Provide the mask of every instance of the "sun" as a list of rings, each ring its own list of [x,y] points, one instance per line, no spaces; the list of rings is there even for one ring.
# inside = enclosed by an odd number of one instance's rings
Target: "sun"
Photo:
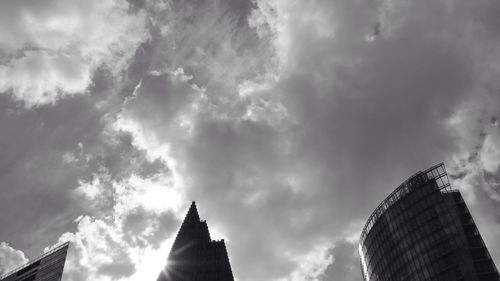
[[[174,236],[162,243],[160,247],[156,249],[148,248],[141,253],[137,253],[134,259],[137,265],[137,269],[135,273],[129,280],[157,280],[160,273],[166,266],[167,256],[173,242]]]

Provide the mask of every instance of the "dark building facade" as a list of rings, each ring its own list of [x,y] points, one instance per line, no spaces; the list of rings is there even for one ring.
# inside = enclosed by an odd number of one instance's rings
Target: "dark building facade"
[[[208,228],[206,221],[201,221],[199,216],[194,200],[181,226],[174,242],[167,260],[167,264],[158,277],[157,281],[234,281],[230,264],[224,241],[225,240],[215,241],[211,240]]]
[[[62,279],[63,271],[69,245],[70,243],[66,242],[28,263],[15,270],[1,276],[0,277],[0,281],[59,281]]]
[[[361,260],[361,269],[365,281],[420,280],[461,281],[496,281],[500,280],[497,269],[484,243],[465,203],[459,191],[451,189],[444,165],[441,163],[424,171],[418,172],[403,183],[382,202],[371,215],[362,232],[359,244],[359,252]]]

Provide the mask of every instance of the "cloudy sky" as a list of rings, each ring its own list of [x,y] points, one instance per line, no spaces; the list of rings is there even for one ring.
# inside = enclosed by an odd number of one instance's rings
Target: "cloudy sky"
[[[500,265],[500,28],[500,1],[491,0],[224,0],[2,0],[0,10],[0,273],[14,268],[61,241],[72,241],[64,277],[65,281],[155,280],[168,255],[172,240],[192,200],[196,200],[201,217],[207,220],[213,239],[225,238],[235,278],[240,281],[362,281],[355,245],[365,221],[378,203],[411,174],[444,161],[455,188],[461,190],[496,264]]]

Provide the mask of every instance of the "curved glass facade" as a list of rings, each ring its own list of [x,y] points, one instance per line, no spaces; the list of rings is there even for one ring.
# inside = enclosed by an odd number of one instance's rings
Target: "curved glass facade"
[[[439,164],[425,171],[417,173],[402,184],[381,203],[370,217],[364,228],[360,239],[359,248],[361,260],[361,267],[365,281],[392,280],[468,280],[487,281],[500,280],[496,269],[459,192],[450,189],[448,178],[443,164]]]

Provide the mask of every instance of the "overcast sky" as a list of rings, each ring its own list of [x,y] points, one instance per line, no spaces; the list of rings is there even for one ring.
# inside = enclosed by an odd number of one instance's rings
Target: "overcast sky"
[[[0,10],[0,274],[35,257],[58,242],[72,241],[63,280],[68,281],[155,280],[167,257],[174,236],[192,200],[196,200],[201,218],[207,220],[213,238],[225,239],[235,277],[240,281],[362,281],[356,244],[363,225],[376,206],[406,178],[437,163],[444,161],[454,188],[461,190],[494,260],[500,266],[500,68],[500,1],[493,0],[144,0],[2,0]]]

